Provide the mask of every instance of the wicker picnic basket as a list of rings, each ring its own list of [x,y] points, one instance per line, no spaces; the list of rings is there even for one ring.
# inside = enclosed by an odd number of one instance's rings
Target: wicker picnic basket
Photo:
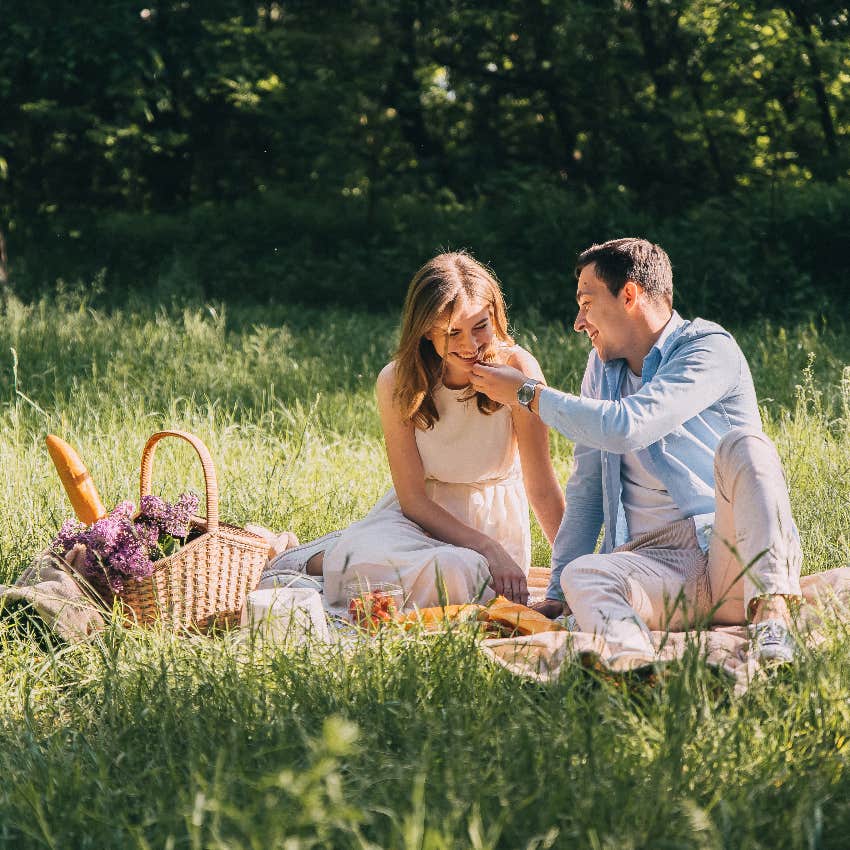
[[[238,620],[247,593],[257,585],[268,554],[268,543],[260,537],[239,527],[221,523],[219,519],[219,490],[214,466],[208,450],[201,440],[189,433],[180,431],[161,431],[149,437],[142,454],[140,480],[140,496],[150,495],[153,456],[157,444],[166,437],[177,437],[190,443],[196,451],[203,467],[206,496],[206,519],[195,517],[192,521],[192,530],[202,532],[172,555],[155,562],[153,574],[142,582],[129,582],[120,596],[137,623],[144,625],[159,621],[174,629],[196,629],[205,631],[215,625],[226,626]]]

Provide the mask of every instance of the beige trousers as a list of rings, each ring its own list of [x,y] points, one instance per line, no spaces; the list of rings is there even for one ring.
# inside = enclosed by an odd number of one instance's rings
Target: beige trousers
[[[649,630],[678,630],[700,623],[729,625],[746,623],[749,602],[760,595],[775,594],[799,597],[802,556],[799,539],[791,514],[787,488],[776,449],[764,433],[751,429],[735,429],[722,437],[715,454],[716,515],[708,554],[699,549],[693,519],[681,520],[635,538],[611,553],[578,557],[563,569],[561,587],[581,630],[604,635],[612,655],[654,656]]]

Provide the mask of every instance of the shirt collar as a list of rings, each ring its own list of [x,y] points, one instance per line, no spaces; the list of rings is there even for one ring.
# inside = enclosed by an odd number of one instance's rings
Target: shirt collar
[[[664,327],[659,337],[645,357],[642,372],[642,378],[644,382],[649,381],[655,374],[661,362],[678,335],[678,331],[687,323],[674,309],[670,318]],[[604,369],[605,374],[608,381],[611,398],[617,398],[619,393],[618,389],[622,381],[623,371],[627,367],[625,359],[615,359],[606,363]]]
[[[671,316],[651,350],[657,349],[662,356],[666,353],[666,350],[672,342],[671,338],[675,332],[685,324],[685,320],[674,310]]]
[[[667,352],[678,334],[676,332],[685,324],[685,320],[674,310],[670,318],[664,327],[660,335],[644,359],[642,374],[643,381],[649,381],[654,375]]]

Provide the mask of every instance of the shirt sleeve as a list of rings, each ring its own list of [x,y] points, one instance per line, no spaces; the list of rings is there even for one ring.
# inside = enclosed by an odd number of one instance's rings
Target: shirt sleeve
[[[548,388],[542,389],[539,398],[540,417],[548,425],[578,444],[619,454],[642,449],[654,443],[725,396],[740,379],[741,358],[733,341],[727,335],[713,334],[686,343],[636,392],[619,401],[603,400],[597,397],[576,396]]]
[[[566,487],[566,509],[553,545],[550,581],[545,598],[564,600],[560,582],[561,573],[566,565],[579,556],[592,553],[595,549],[603,521],[603,502],[601,452],[597,449],[575,445],[573,470]]]
[[[577,443],[574,448],[573,470],[566,486],[566,509],[553,545],[550,581],[545,598],[565,601],[559,580],[564,567],[571,561],[580,556],[594,552],[603,520],[603,501],[601,451]],[[589,396],[594,394],[590,360],[582,382],[581,394]]]

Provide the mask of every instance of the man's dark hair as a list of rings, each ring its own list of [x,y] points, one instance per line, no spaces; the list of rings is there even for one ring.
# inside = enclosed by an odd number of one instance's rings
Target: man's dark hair
[[[616,296],[628,280],[639,283],[650,300],[665,300],[671,307],[673,298],[672,269],[668,254],[659,246],[641,238],[621,238],[593,245],[579,255],[575,269],[576,279],[587,265],[595,262],[597,276],[604,281],[612,294]]]

